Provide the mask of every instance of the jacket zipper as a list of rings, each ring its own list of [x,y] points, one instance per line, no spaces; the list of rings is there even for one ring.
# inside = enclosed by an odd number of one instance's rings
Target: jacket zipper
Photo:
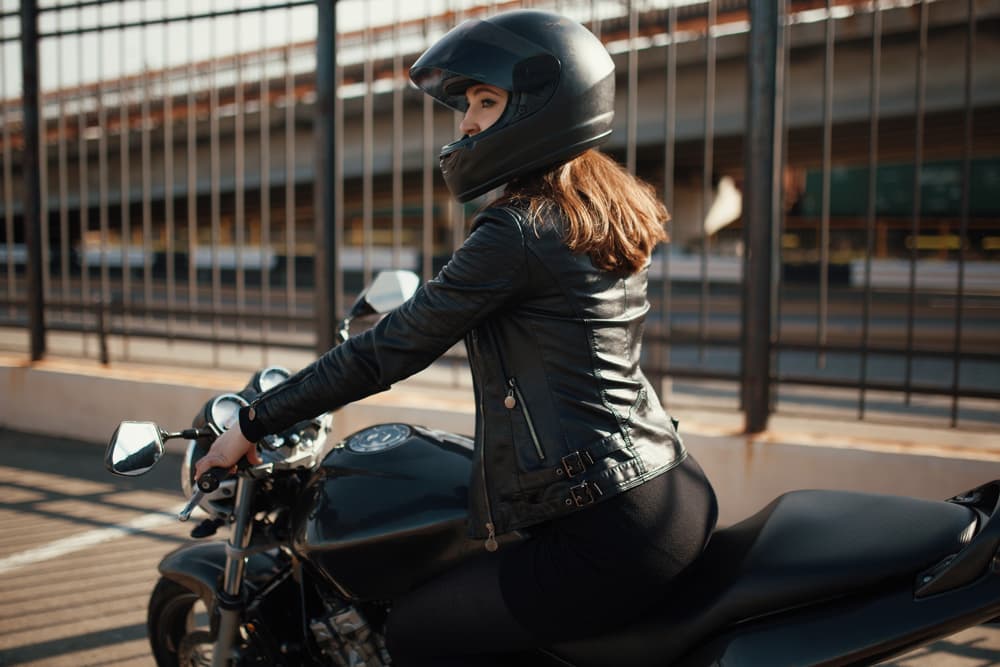
[[[496,537],[495,525],[493,519],[486,474],[486,452],[485,448],[486,444],[485,417],[483,419],[483,439],[480,465],[486,511],[488,520],[485,524],[488,533],[485,543],[485,547],[488,552],[495,552],[498,548]],[[480,396],[480,408],[482,411],[482,399]]]
[[[483,404],[482,393],[477,390],[479,394],[479,403],[480,415],[482,415],[482,450],[480,453],[480,468],[487,519],[485,525],[488,534],[485,543],[485,549],[489,552],[495,552],[498,548],[496,537],[495,525],[493,519],[486,475],[486,468],[485,464],[486,458],[486,434],[485,430],[486,426],[485,412]],[[478,348],[479,344],[478,335],[474,328],[471,332],[471,338]]]
[[[505,407],[512,410],[517,404],[521,404],[521,410],[524,417],[537,455],[540,460],[544,461],[546,458],[541,445],[526,403],[514,377],[510,377],[507,381],[508,385],[508,391],[504,401]]]

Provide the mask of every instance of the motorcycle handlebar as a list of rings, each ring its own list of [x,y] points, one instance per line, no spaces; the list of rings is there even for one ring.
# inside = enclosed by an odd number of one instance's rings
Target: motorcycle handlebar
[[[218,467],[212,467],[197,478],[197,487],[204,493],[211,493],[217,489],[223,480],[230,476],[229,469]]]
[[[230,468],[212,467],[198,477],[196,481],[196,485],[198,489],[205,494],[211,493],[217,489],[224,480],[231,476]],[[237,463],[235,467],[239,470],[246,470],[252,466],[244,455]]]

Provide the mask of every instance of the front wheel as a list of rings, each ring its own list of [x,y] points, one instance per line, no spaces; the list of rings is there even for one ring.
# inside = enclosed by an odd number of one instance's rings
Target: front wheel
[[[211,663],[214,635],[209,629],[208,612],[197,593],[170,579],[161,578],[152,592],[148,608],[147,629],[152,651],[158,667],[209,667]]]

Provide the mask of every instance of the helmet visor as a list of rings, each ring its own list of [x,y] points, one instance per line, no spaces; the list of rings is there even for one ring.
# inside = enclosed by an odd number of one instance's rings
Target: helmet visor
[[[465,89],[473,82],[487,83],[514,93],[528,85],[542,85],[558,76],[558,62],[552,54],[543,48],[505,29],[481,20],[468,20],[453,29],[427,50],[410,68],[410,79],[422,90],[447,106],[461,112],[466,111],[468,104],[465,97]],[[526,76],[525,63],[529,63],[532,76]],[[545,63],[544,67],[537,66],[539,62]]]

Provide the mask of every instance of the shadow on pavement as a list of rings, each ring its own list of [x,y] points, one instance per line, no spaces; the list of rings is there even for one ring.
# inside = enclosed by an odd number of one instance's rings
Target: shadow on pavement
[[[110,648],[115,645],[130,641],[146,639],[146,624],[136,624],[121,627],[27,645],[6,651],[0,654],[0,665],[16,665],[28,661],[35,662],[81,651]]]
[[[113,475],[104,468],[105,444],[95,443],[19,432],[0,427],[0,465],[110,484],[120,491],[140,490],[165,492],[176,495],[181,502],[180,471],[181,457],[168,452],[154,468],[140,477],[124,477]]]

